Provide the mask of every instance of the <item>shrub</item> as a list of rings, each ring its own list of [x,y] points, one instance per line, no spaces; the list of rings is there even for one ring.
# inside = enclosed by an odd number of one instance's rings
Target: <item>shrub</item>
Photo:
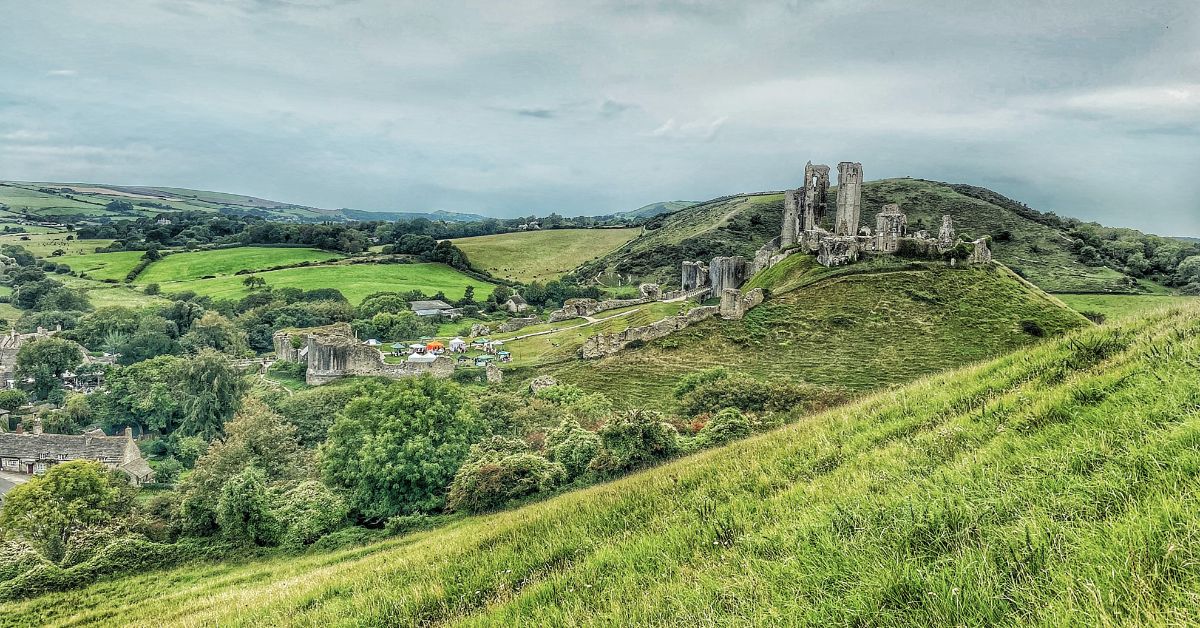
[[[499,437],[495,437],[472,447],[467,460],[455,475],[450,490],[447,509],[471,512],[481,512],[497,508],[514,499],[553,489],[566,480],[566,473],[562,466],[551,462],[541,456],[531,453],[523,442]]]
[[[751,427],[749,422],[743,414],[735,408],[725,408],[712,417],[700,431],[697,437],[704,446],[719,446],[749,436],[751,432]]]
[[[240,473],[230,478],[222,485],[216,511],[216,521],[222,536],[235,543],[245,545],[274,545],[278,538],[278,522],[271,511],[266,486],[266,477],[264,472],[256,467],[251,466],[246,468]]]
[[[145,286],[143,290],[146,295],[159,295],[161,292],[160,284],[156,283],[150,283]]]
[[[603,475],[609,475],[641,467],[674,455],[678,450],[678,434],[674,427],[661,421],[661,417],[658,413],[634,410],[619,415],[600,429],[601,450],[589,465],[589,469]]]
[[[562,465],[571,479],[575,478],[583,474],[600,449],[600,438],[596,433],[583,429],[578,422],[569,419],[563,421],[559,427],[552,430],[547,435],[545,443],[550,460]]]
[[[282,541],[285,546],[298,547],[312,544],[323,536],[344,526],[349,510],[344,500],[320,483],[315,481],[306,481],[287,492],[283,497],[277,518],[286,526]]]
[[[569,404],[578,400],[584,396],[584,392],[576,386],[561,384],[540,389],[533,395],[538,399],[549,401],[557,405],[562,405]]]
[[[454,370],[450,379],[461,384],[479,384],[486,383],[486,369],[481,367],[459,367]]]
[[[179,461],[172,457],[161,460],[151,460],[149,463],[155,473],[155,482],[159,484],[168,485],[174,484],[178,480],[179,476],[183,469],[183,465]]]
[[[711,382],[727,378],[730,374],[722,367],[718,367],[685,376],[673,392],[675,399],[680,399],[701,385]]]

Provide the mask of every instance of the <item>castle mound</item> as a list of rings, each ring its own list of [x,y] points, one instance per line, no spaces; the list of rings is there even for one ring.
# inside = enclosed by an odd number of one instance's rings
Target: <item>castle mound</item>
[[[627,478],[520,508],[362,548],[228,564],[202,564],[103,582],[82,590],[0,605],[0,613],[12,625],[103,623],[117,625],[426,625],[460,623],[496,625],[958,625],[1193,624],[1198,618],[1193,596],[1199,589],[1196,472],[1200,466],[1195,365],[1200,359],[1200,306],[1163,311],[1108,327],[1090,328],[988,362],[887,391],[764,435],[683,459]]]
[[[1108,268],[1084,265],[1072,249],[1074,239],[1068,232],[1039,219],[1042,215],[987,189],[914,179],[885,179],[861,184],[861,224],[874,226],[885,205],[898,204],[907,216],[909,231],[927,230],[936,235],[943,216],[950,216],[959,233],[969,240],[992,235],[995,258],[1023,274],[1044,290],[1055,292],[1135,292],[1139,290],[1129,277]],[[751,259],[762,244],[780,235],[785,205],[783,191],[757,194],[730,196],[702,203],[650,220],[643,235],[580,269],[580,276],[593,276],[599,272],[616,272],[675,287],[682,261],[724,256],[740,256]],[[836,197],[836,185],[828,188],[829,199]]]
[[[632,406],[665,407],[675,386],[687,374],[718,366],[767,381],[782,379],[859,391],[908,382],[916,378],[986,359],[1091,323],[1058,301],[999,265],[952,269],[941,263],[917,263],[895,258],[879,258],[844,267],[824,268],[808,255],[793,255],[752,278],[742,289],[762,288],[771,296],[739,320],[711,319],[694,324],[663,338],[600,360],[562,363],[541,369],[564,381],[595,391],[621,390],[620,398]]]

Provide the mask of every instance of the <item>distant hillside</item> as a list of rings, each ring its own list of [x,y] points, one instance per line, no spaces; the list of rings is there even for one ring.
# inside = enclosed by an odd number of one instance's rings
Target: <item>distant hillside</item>
[[[764,434],[604,484],[505,512],[475,517],[364,547],[195,564],[101,581],[84,589],[0,604],[0,616],[11,625],[348,625],[675,626],[807,625],[818,626],[1046,626],[1195,625],[1200,619],[1194,595],[1200,590],[1197,476],[1200,461],[1195,364],[1200,360],[1200,307],[1161,312],[1112,327],[1091,328],[984,363],[883,392]],[[909,331],[909,343],[936,342],[918,327]]]
[[[654,217],[663,214],[671,213],[691,206],[697,204],[697,201],[666,201],[645,205],[637,209],[614,214],[615,217],[628,220],[634,220]]]
[[[25,219],[51,221],[67,219],[118,219],[150,216],[173,211],[197,211],[255,216],[270,220],[286,222],[315,222],[361,220],[409,220],[420,218],[436,221],[471,222],[486,220],[485,216],[444,211],[422,212],[380,212],[349,209],[332,210],[279,202],[250,196],[173,187],[123,186],[84,183],[0,182],[0,223]],[[126,201],[128,206],[114,208],[109,205],[114,201]]]
[[[795,255],[757,277],[748,286],[769,289],[771,297],[740,321],[711,319],[642,346],[601,360],[570,360],[538,370],[591,391],[622,390],[619,399],[634,406],[662,406],[669,401],[671,391],[685,375],[718,365],[765,380],[782,379],[861,391],[904,382],[997,355],[1037,341],[1040,337],[1090,325],[1080,314],[999,266],[985,269],[953,269],[937,264],[910,264],[888,259],[831,269],[819,266],[811,256]]]
[[[1046,216],[986,189],[912,179],[889,179],[865,183],[863,197],[863,224],[873,227],[883,203],[898,203],[907,215],[910,230],[927,229],[935,234],[945,213],[952,216],[960,234],[972,237],[993,236],[995,257],[1050,292],[1139,292],[1134,279],[1097,262],[1086,265],[1073,248],[1075,242],[1066,229],[1042,222]],[[579,271],[582,277],[605,271],[678,286],[680,262],[687,259],[706,260],[718,255],[741,255],[749,257],[768,240],[779,234],[782,217],[783,196],[781,192],[722,197],[648,220],[644,234]],[[837,188],[831,188],[829,200],[831,208]],[[1131,230],[1119,230],[1123,233],[1138,234]]]

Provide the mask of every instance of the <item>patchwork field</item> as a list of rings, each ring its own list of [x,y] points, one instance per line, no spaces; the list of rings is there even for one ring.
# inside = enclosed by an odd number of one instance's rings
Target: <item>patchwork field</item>
[[[66,255],[79,256],[94,254],[97,248],[108,247],[113,241],[108,239],[66,240],[72,233],[61,231],[50,232],[52,233],[11,234],[0,235],[0,244],[20,245],[37,257],[50,257],[55,250],[63,250]]]
[[[640,228],[622,229],[561,229],[510,233],[457,239],[452,242],[466,254],[474,268],[487,271],[495,277],[522,282],[540,281],[545,282],[556,278],[576,268],[581,264],[604,255],[628,242],[638,235]]]
[[[120,251],[108,253],[95,253],[79,255],[68,255],[49,259],[68,266],[77,273],[86,274],[89,278],[102,281],[109,280],[124,281],[129,272],[140,262],[144,252],[140,251]]]
[[[1200,391],[1195,384],[1195,364],[1200,358],[1200,309],[1194,306],[1071,334],[980,365],[924,379],[794,423],[782,429],[611,482],[510,511],[474,518],[362,548],[223,564],[201,564],[100,582],[85,589],[0,605],[0,617],[14,625],[451,625],[706,625],[1051,626],[1194,625],[1200,622],[1200,527],[1200,447]]]
[[[210,276],[233,275],[240,271],[261,269],[307,262],[325,262],[340,259],[345,256],[338,253],[311,248],[259,247],[238,247],[231,248],[171,254],[149,265],[134,282],[138,284],[159,283],[165,285],[169,283],[190,280]]]
[[[462,299],[467,286],[474,286],[476,300],[484,300],[491,292],[495,285],[468,276],[444,264],[421,263],[417,264],[344,264],[303,267],[256,273],[270,286],[276,288],[293,287],[307,290],[319,288],[336,288],[353,303],[357,303],[370,294],[382,291],[400,291],[419,290],[430,296],[440,291],[452,300]],[[243,297],[251,292],[244,284],[245,275],[163,282],[160,289],[166,293],[192,291],[200,295],[220,299],[234,299]]]
[[[771,289],[774,295],[740,321],[707,320],[645,346],[602,359],[564,361],[541,370],[591,391],[623,390],[619,401],[633,406],[666,407],[672,402],[671,391],[685,375],[717,366],[765,380],[786,380],[859,391],[906,383],[920,377],[990,358],[1090,323],[1076,312],[1001,267],[954,269],[939,265],[908,265],[886,260],[832,269],[821,268],[810,256],[794,255],[748,285]]]

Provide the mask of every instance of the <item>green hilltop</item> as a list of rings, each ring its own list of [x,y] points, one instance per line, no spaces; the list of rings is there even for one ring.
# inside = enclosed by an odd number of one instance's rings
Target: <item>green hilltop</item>
[[[1195,380],[1200,354],[1200,307],[1163,310],[1105,327],[1089,327],[989,362],[927,378],[797,422],[767,434],[693,456],[623,479],[495,515],[467,518],[447,526],[356,549],[185,567],[98,582],[84,589],[0,605],[3,623],[15,625],[553,625],[1188,625],[1200,622],[1200,539],[1197,470],[1200,466],[1200,391]]]
[[[910,231],[925,229],[936,235],[943,215],[951,215],[960,234],[972,237],[992,236],[994,257],[1049,292],[1146,292],[1154,289],[1154,285],[1140,285],[1132,277],[1103,265],[1101,256],[1084,260],[1077,250],[1075,230],[1081,223],[1036,211],[984,188],[905,178],[865,182],[863,187],[862,224],[875,227],[875,216],[886,203],[898,203],[907,215]],[[707,260],[719,255],[739,255],[751,258],[757,249],[779,234],[783,208],[783,192],[722,197],[648,220],[644,235],[579,270],[580,276],[591,276],[599,272],[611,272],[677,286],[680,264],[683,260]],[[1107,230],[1121,237],[1146,237],[1134,230]],[[830,188],[829,201],[832,207],[837,188]]]
[[[635,406],[667,407],[674,387],[688,374],[718,365],[765,381],[786,380],[858,392],[903,382],[998,355],[1091,323],[1077,313],[1000,265],[978,268],[957,268],[885,258],[837,268],[823,268],[809,255],[794,255],[751,279],[744,289],[765,288],[771,296],[740,320],[709,319],[662,338],[599,360],[566,359],[538,370],[591,391],[622,391],[613,397]],[[562,333],[558,355],[571,348],[569,335]]]

